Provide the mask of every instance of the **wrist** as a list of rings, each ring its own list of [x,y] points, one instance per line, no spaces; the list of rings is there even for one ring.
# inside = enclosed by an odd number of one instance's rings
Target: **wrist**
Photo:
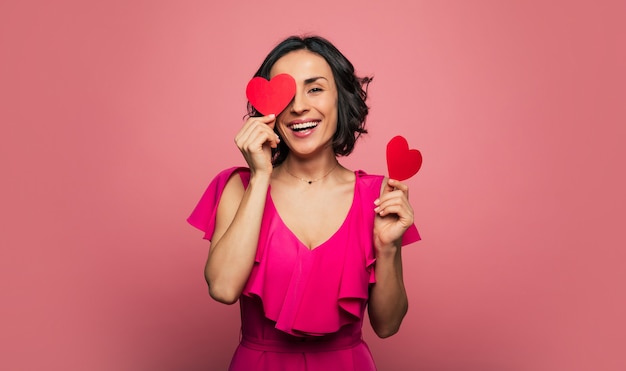
[[[387,244],[379,243],[375,244],[375,251],[377,259],[382,258],[388,258],[392,259],[396,257],[400,249],[400,244],[393,242]]]
[[[271,177],[271,171],[267,172],[268,171],[260,171],[256,170],[258,171],[251,171],[250,177],[250,181],[249,182],[251,186],[262,185],[269,185]]]

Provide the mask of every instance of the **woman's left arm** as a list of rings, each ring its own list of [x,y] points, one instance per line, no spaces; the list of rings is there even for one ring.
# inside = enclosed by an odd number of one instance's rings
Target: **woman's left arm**
[[[408,200],[408,186],[398,181],[389,179],[383,187],[380,198],[375,202],[374,243],[376,257],[375,272],[376,282],[370,289],[370,295],[368,309],[371,325],[378,336],[382,338],[392,336],[397,332],[408,309],[408,301],[403,279],[401,252],[402,238],[405,232],[413,223],[413,210]]]

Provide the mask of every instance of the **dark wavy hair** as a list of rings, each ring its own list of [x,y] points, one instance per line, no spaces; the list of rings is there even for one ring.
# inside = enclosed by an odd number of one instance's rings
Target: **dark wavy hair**
[[[254,76],[269,79],[271,69],[280,58],[291,52],[304,49],[319,55],[324,58],[331,68],[337,89],[338,95],[337,110],[337,129],[334,135],[332,143],[335,155],[344,156],[349,155],[353,150],[357,139],[363,134],[367,133],[365,122],[370,107],[366,106],[367,88],[372,79],[371,77],[357,77],[352,64],[333,44],[324,38],[317,36],[291,36],[278,44],[267,56]],[[273,149],[272,162],[275,167],[284,161],[289,151],[288,146],[282,140],[276,149]],[[247,107],[249,117],[263,116],[248,102]]]

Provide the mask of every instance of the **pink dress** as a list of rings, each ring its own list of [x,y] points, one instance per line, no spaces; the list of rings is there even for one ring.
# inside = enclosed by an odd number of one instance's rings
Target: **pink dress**
[[[361,335],[364,313],[367,304],[369,286],[375,282],[374,269],[375,259],[372,234],[374,221],[373,202],[379,195],[383,178],[357,171],[352,205],[341,227],[326,241],[311,251],[285,226],[272,201],[269,188],[261,228],[255,263],[239,301],[242,321],[240,343],[235,352],[229,370],[234,371],[266,370],[271,371],[292,370],[323,371],[376,370],[371,354]],[[247,168],[232,168],[223,171],[214,178],[189,218],[188,223],[205,232],[204,238],[210,240],[213,233],[217,206],[225,185],[234,172],[238,172],[244,186],[248,185],[250,174]],[[417,229],[413,225],[403,236],[403,245],[420,240]]]

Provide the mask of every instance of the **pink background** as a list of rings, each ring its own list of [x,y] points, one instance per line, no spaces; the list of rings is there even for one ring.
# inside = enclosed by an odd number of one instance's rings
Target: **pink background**
[[[370,133],[343,164],[373,173],[385,173],[384,146],[393,135],[402,134],[425,155],[422,171],[409,181],[418,226],[425,239],[403,252],[411,308],[399,335],[379,341],[367,326],[365,334],[381,370],[469,371],[626,370],[624,223],[626,219],[624,129],[626,121],[626,4],[622,1],[380,1],[259,2],[163,1],[5,1],[0,2],[1,243],[0,369],[9,370],[224,370],[238,340],[238,308],[210,301],[202,274],[208,243],[184,221],[211,178],[219,169],[244,163],[232,141],[245,113],[244,86],[268,51],[281,39],[293,33],[316,32],[332,40],[354,63],[359,73],[372,75]]]

